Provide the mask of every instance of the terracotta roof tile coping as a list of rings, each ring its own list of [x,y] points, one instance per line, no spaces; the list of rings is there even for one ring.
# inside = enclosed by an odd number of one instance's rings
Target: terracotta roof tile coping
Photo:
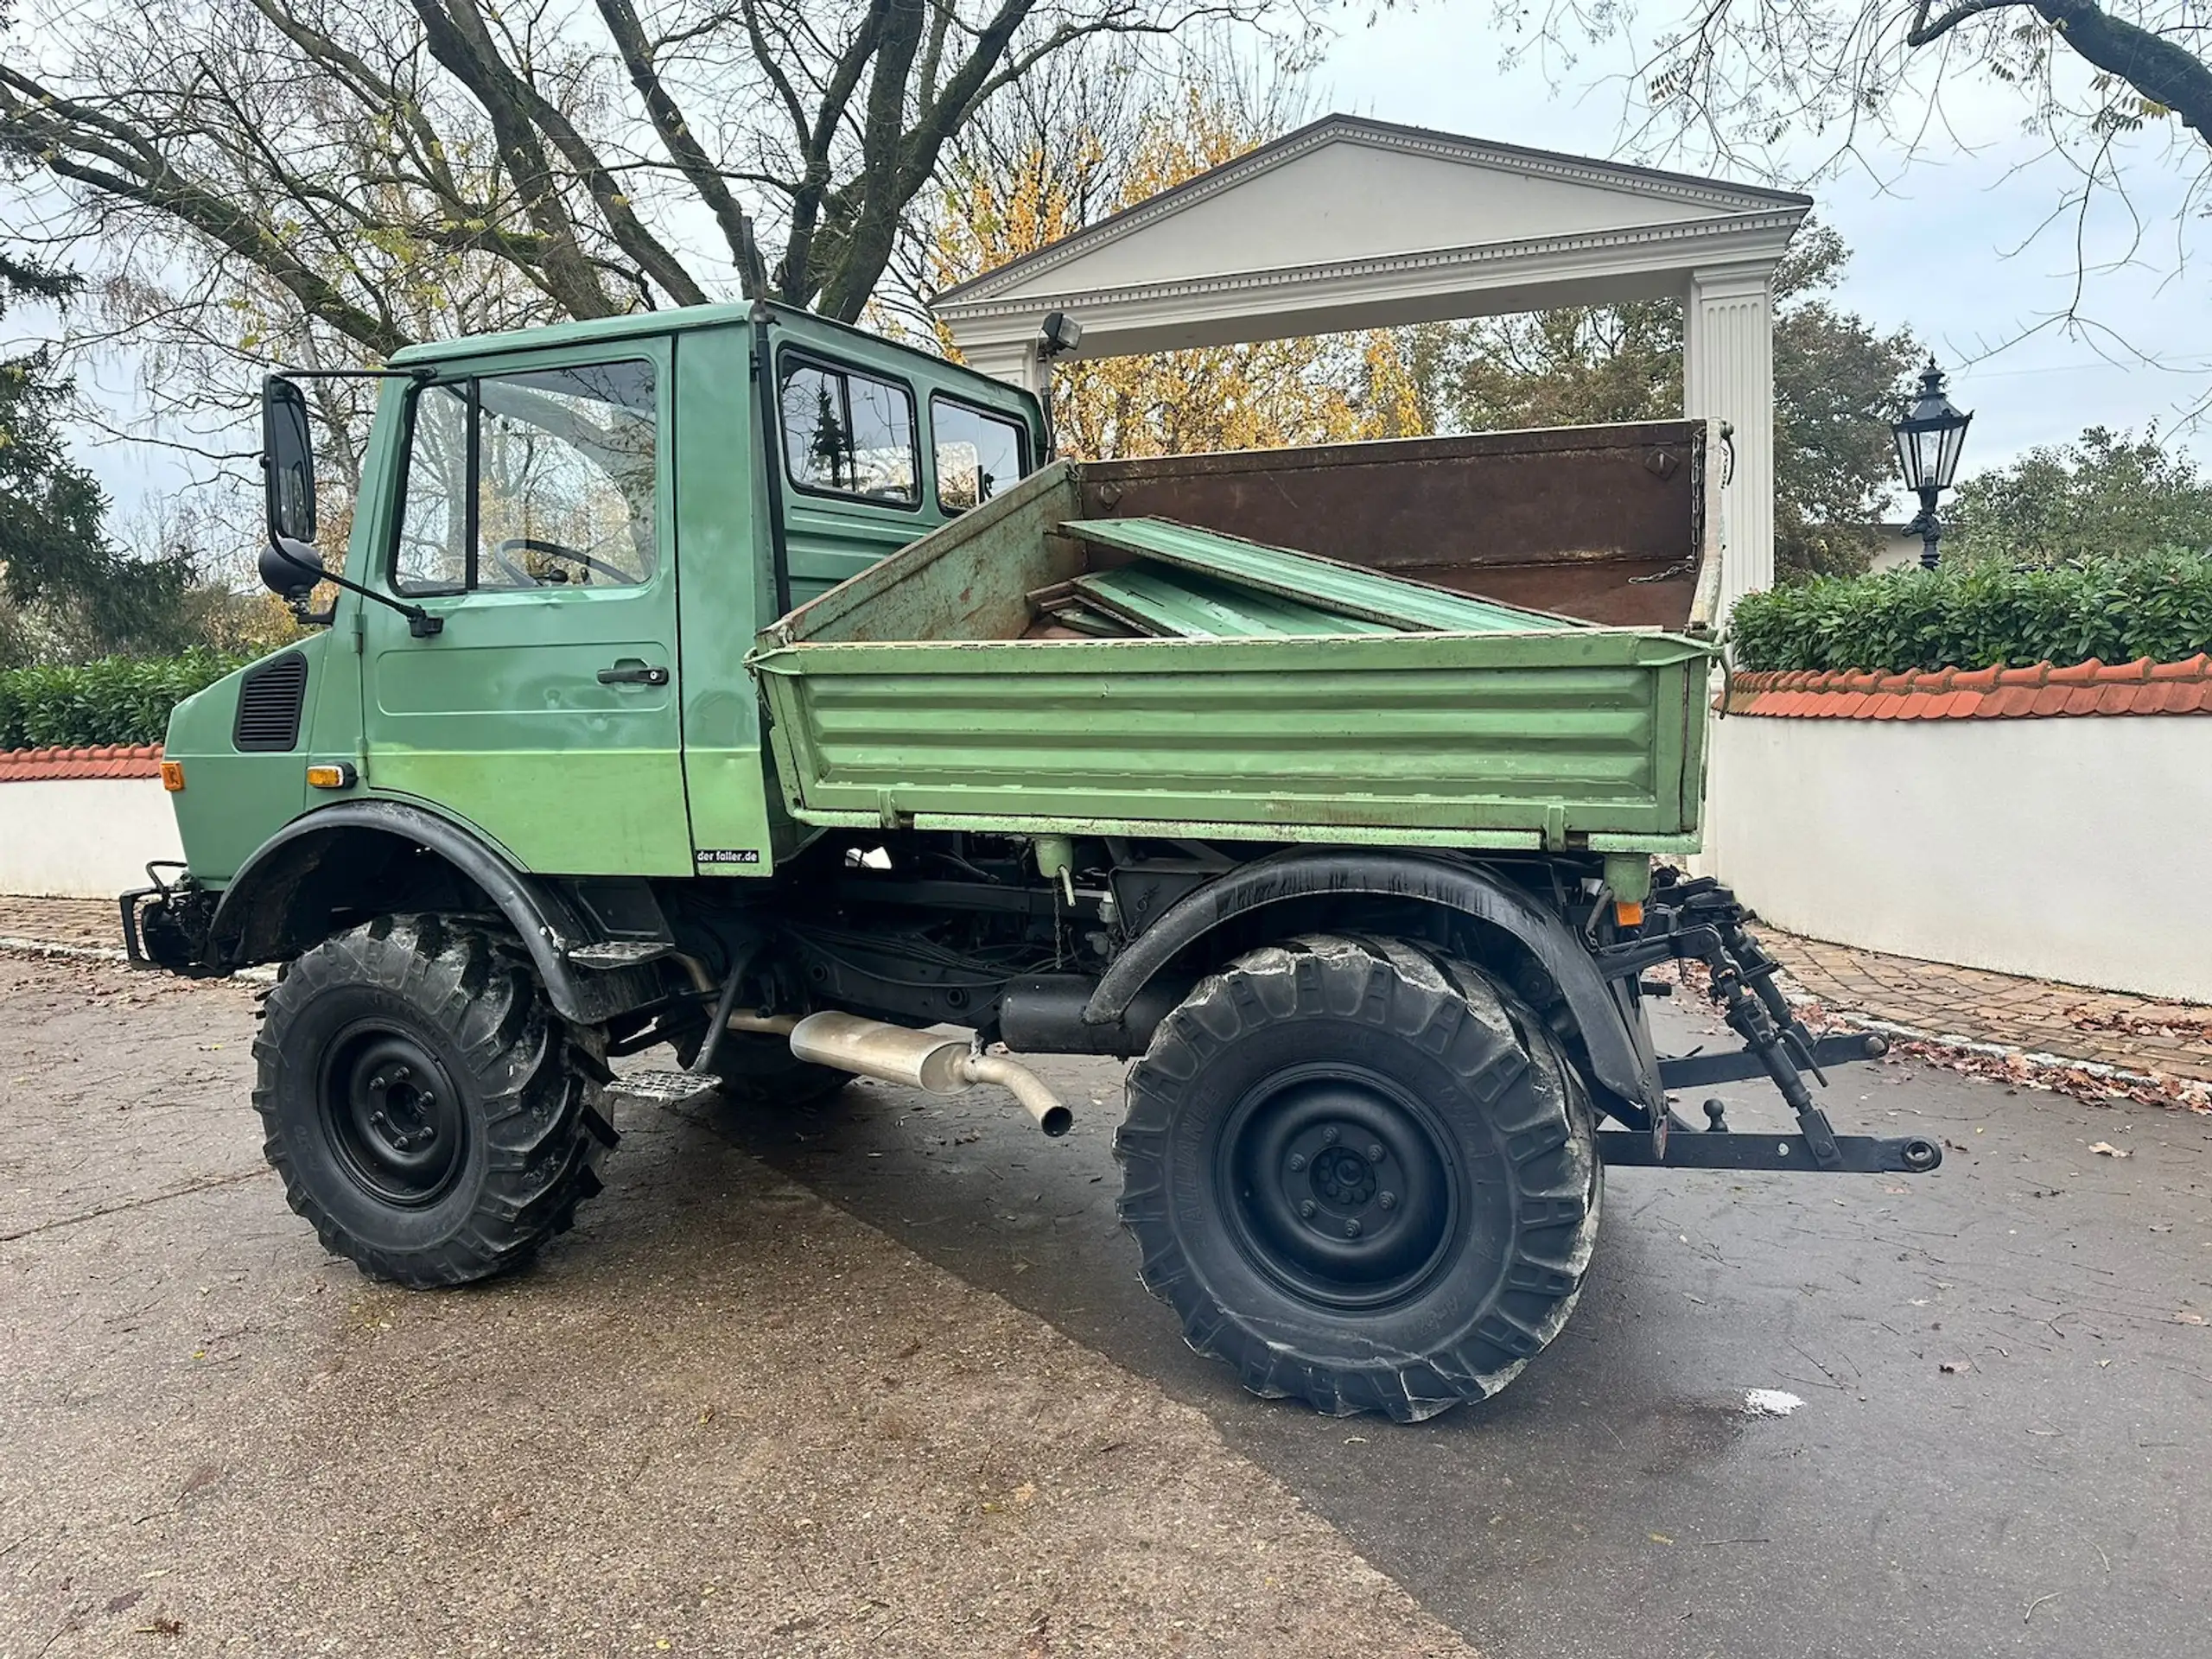
[[[2184,661],[2161,664],[2146,658],[2109,666],[2096,659],[2059,668],[2048,662],[2016,668],[1943,669],[1889,673],[1853,670],[1738,672],[1731,677],[1726,696],[1726,713],[1766,716],[1896,720],[2050,717],[2090,715],[2163,715],[2212,713],[2212,654],[2200,653]]]
[[[162,750],[160,745],[40,747],[28,750],[0,751],[0,783],[97,779],[149,779],[158,777]]]

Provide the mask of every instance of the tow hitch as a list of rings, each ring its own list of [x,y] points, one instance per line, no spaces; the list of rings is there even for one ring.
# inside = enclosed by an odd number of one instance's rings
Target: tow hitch
[[[159,969],[189,977],[208,976],[215,972],[205,961],[216,896],[194,882],[183,865],[171,861],[156,861],[145,866],[149,885],[119,895],[120,921],[127,962],[133,969]],[[163,870],[176,870],[180,875],[165,878]]]
[[[1721,1102],[1707,1101],[1707,1129],[1697,1131],[1671,1112],[1654,1113],[1649,1130],[1605,1131],[1597,1137],[1606,1162],[1644,1166],[1846,1173],[1927,1173],[1942,1163],[1941,1145],[1923,1136],[1891,1139],[1839,1135],[1812,1097],[1804,1073],[1827,1086],[1824,1066],[1878,1057],[1887,1051],[1883,1039],[1869,1033],[1815,1039],[1791,1009],[1775,981],[1780,966],[1747,931],[1744,909],[1731,891],[1709,876],[1687,880],[1660,870],[1637,937],[1595,952],[1599,969],[1611,978],[1628,977],[1669,960],[1701,961],[1709,973],[1708,995],[1745,1046],[1740,1052],[1661,1061],[1660,1081],[1669,1090],[1767,1075],[1795,1113],[1801,1133],[1792,1137],[1729,1132]]]

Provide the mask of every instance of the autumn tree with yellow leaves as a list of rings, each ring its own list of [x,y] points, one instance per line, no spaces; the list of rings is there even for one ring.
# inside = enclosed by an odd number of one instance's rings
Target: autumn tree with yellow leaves
[[[1078,89],[1068,80],[1040,85],[1025,105],[996,124],[985,123],[962,149],[942,187],[927,276],[935,289],[976,276],[1249,152],[1296,123],[1288,102],[1210,59],[1186,60],[1172,94],[1131,106],[1157,85],[1133,73],[1116,89],[1113,66],[1096,71]],[[1131,457],[1421,435],[1428,429],[1409,363],[1395,334],[1375,332],[1290,339],[1058,364],[1053,373],[1052,410],[1061,451],[1086,457]]]

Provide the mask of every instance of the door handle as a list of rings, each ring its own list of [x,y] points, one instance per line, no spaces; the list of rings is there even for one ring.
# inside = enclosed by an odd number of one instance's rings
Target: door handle
[[[601,684],[637,684],[652,686],[664,686],[670,683],[670,671],[664,666],[645,664],[632,659],[624,659],[613,666],[598,671],[596,677]]]

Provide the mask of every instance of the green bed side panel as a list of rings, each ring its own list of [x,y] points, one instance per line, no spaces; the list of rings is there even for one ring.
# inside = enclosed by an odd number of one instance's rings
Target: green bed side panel
[[[1678,837],[1695,831],[1695,755],[1684,740],[1687,706],[1705,691],[1707,653],[1697,643],[1649,632],[1595,629],[1541,634],[808,645],[759,652],[753,659],[772,707],[778,768],[795,815],[821,822],[1199,823],[1249,826],[1255,838],[1283,828],[1423,831],[1423,841],[1495,844],[1498,834]]]

